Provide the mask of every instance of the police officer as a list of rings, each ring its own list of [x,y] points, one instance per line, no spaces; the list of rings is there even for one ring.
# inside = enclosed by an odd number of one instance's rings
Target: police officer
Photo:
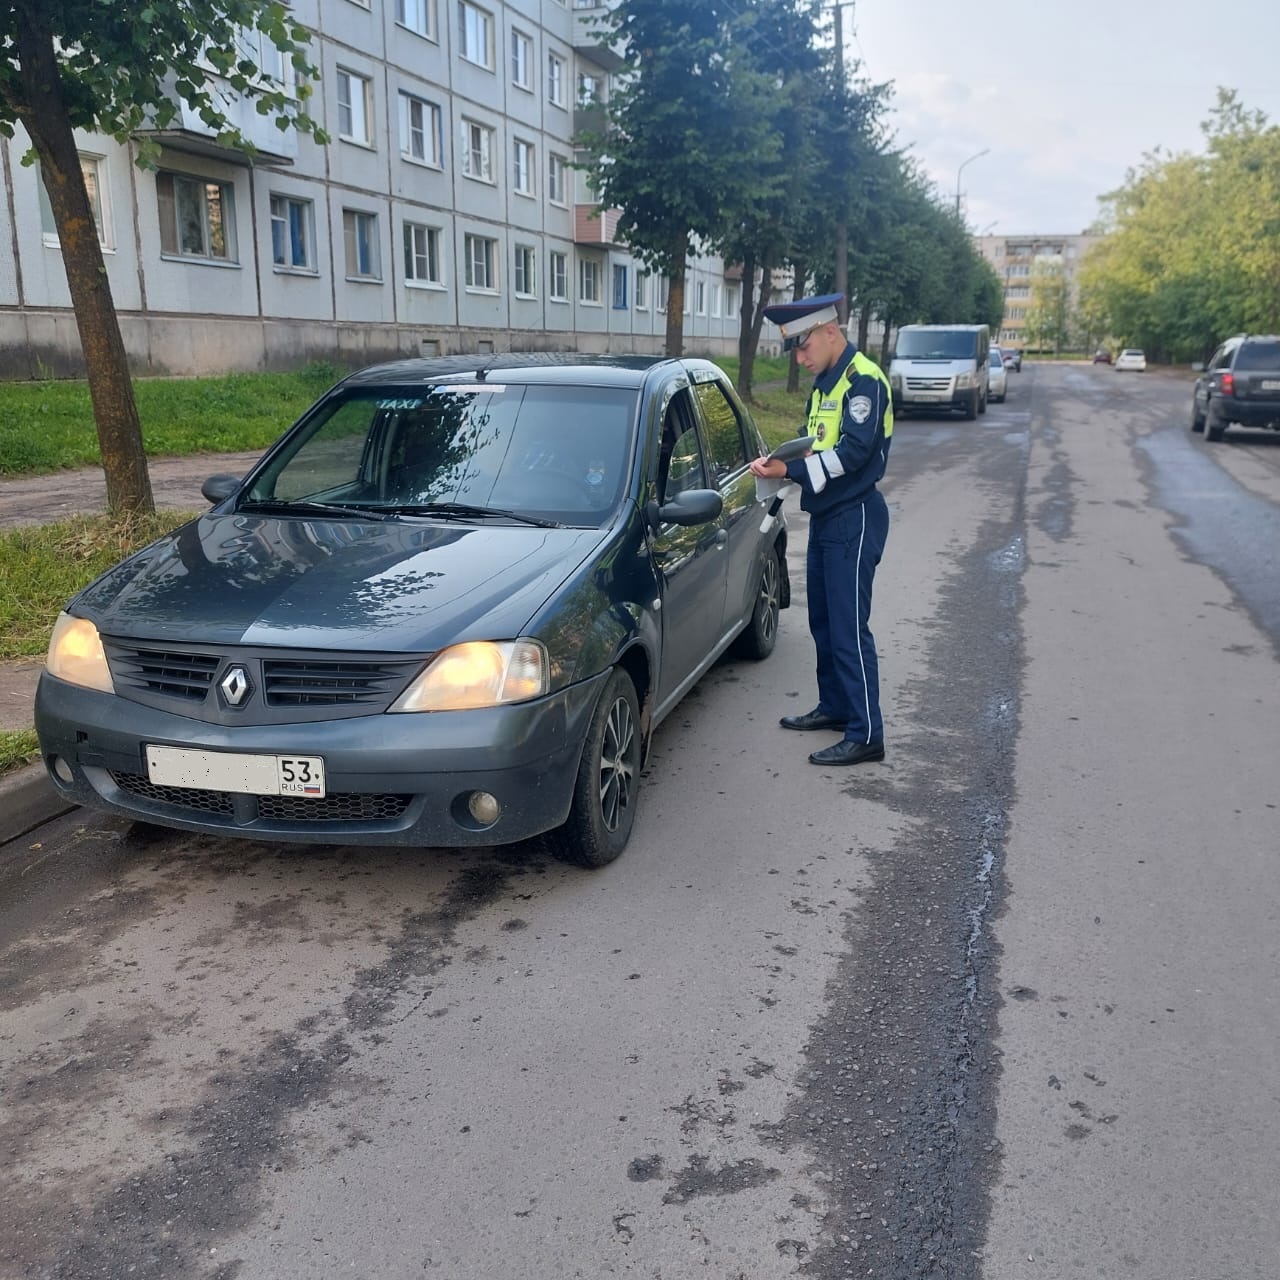
[[[810,515],[807,567],[808,621],[817,651],[818,706],[805,714],[782,717],[781,726],[794,730],[842,729],[843,739],[808,756],[817,765],[851,765],[885,758],[875,643],[869,625],[874,577],[888,533],[888,506],[876,487],[884,472],[894,424],[889,382],[880,368],[845,339],[836,310],[844,295],[830,294],[767,307],[764,316],[780,328],[785,346],[814,377],[806,428],[813,445],[806,456],[792,461],[756,459],[750,469],[760,478],[789,479],[801,487],[801,508]]]

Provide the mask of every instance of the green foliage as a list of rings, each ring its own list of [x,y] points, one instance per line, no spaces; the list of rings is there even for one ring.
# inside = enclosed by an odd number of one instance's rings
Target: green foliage
[[[1104,198],[1104,240],[1092,250],[1081,270],[1081,304],[1091,331],[1112,335],[1119,345],[1139,346],[1154,358],[1181,362],[1206,357],[1222,338],[1236,332],[1280,330],[1280,127],[1268,124],[1264,114],[1244,109],[1233,90],[1219,89],[1217,104],[1202,127],[1208,148],[1205,155],[1151,153],[1128,175],[1124,186]]]
[[[178,455],[207,452],[239,452],[265,448],[321,394],[342,375],[335,367],[320,362],[292,374],[236,374],[213,378],[139,380],[135,385],[146,451],[149,456]],[[84,382],[55,381],[31,383],[0,383],[0,475],[20,476],[101,463],[88,387]]]
[[[70,596],[125,557],[190,518],[194,513],[163,512],[120,520],[108,516],[78,517],[55,524],[0,531],[0,660],[44,655],[54,620]]]
[[[140,131],[168,127],[179,121],[184,99],[223,143],[253,151],[225,110],[226,92],[254,100],[260,114],[274,116],[278,127],[296,126],[325,140],[323,132],[304,111],[317,73],[305,54],[310,35],[281,0],[210,0],[198,5],[185,0],[67,0],[57,4],[15,0],[10,9],[6,59],[0,61],[0,129],[12,136],[13,124],[21,120],[31,130],[46,123],[31,118],[38,91],[48,87],[31,83],[40,53],[56,47],[60,95],[71,127],[107,134],[123,144]],[[261,64],[277,59],[297,78],[293,91]],[[159,148],[143,138],[138,163],[153,163]],[[209,77],[211,67],[222,84]]]
[[[27,729],[16,731],[0,731],[0,775],[23,766],[37,759],[39,755],[39,745],[34,729]]]

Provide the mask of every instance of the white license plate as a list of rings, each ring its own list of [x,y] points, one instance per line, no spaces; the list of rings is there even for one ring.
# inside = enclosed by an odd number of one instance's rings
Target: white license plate
[[[1262,390],[1273,391],[1280,390],[1280,380],[1270,379],[1260,381],[1260,386]]]
[[[146,751],[149,780],[156,785],[263,795],[288,795],[319,799],[325,796],[324,758],[308,756],[286,756],[183,749],[148,745]]]

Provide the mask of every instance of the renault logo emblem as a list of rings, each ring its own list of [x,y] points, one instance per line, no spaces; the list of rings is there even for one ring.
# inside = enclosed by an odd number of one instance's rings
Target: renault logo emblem
[[[251,687],[247,672],[242,666],[237,665],[230,668],[219,683],[219,689],[224,699],[230,707],[239,707],[249,695]]]

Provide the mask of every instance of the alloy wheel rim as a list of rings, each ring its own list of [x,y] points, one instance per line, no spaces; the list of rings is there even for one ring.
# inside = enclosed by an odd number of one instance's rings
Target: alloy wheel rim
[[[611,832],[616,832],[631,804],[634,776],[634,772],[631,756],[634,739],[634,724],[629,704],[624,698],[618,698],[611,709],[606,723],[601,752],[599,783],[600,813],[605,826]]]

